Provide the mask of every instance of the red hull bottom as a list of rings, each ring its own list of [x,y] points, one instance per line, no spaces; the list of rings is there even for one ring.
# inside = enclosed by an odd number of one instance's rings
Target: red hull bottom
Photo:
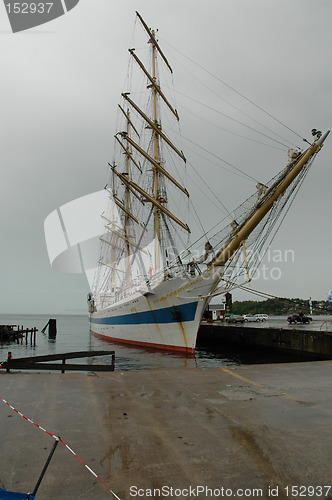
[[[121,345],[130,345],[134,346],[143,347],[155,350],[159,350],[184,354],[189,356],[193,356],[195,352],[195,348],[184,347],[178,346],[172,346],[163,344],[159,344],[144,342],[128,340],[122,339],[124,340],[118,340],[120,339],[107,336],[91,331],[98,338],[112,342]]]

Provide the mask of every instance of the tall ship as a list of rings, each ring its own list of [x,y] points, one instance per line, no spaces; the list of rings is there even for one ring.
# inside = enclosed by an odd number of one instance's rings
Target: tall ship
[[[140,14],[135,13],[146,34],[150,52],[150,61],[147,67],[139,57],[135,49],[129,49],[130,57],[137,71],[143,76],[144,84],[136,90],[123,93],[118,111],[123,120],[123,126],[115,135],[114,159],[110,163],[110,182],[105,186],[108,196],[108,205],[102,215],[105,232],[100,238],[101,251],[93,287],[88,296],[91,333],[114,342],[183,353],[190,356],[195,352],[196,338],[204,311],[212,298],[226,293],[242,282],[248,282],[263,257],[264,252],[283,219],[316,155],[320,150],[329,132],[322,133],[316,129],[312,129],[313,141],[306,150],[290,149],[282,170],[267,183],[256,183],[256,192],[228,216],[227,225],[223,220],[209,232],[202,229],[202,234],[191,244],[190,211],[197,212],[191,201],[185,182],[189,174],[184,153],[171,138],[171,133],[179,120],[179,115],[161,84],[160,73],[167,79],[172,78],[172,68],[159,43],[156,31],[149,28]],[[136,101],[142,95],[148,99],[146,103]],[[162,125],[161,116],[165,117],[167,126]]]

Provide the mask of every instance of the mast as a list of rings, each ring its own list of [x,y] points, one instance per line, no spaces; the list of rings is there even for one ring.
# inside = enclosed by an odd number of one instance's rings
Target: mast
[[[125,93],[121,93],[128,106],[127,112],[119,105],[121,111],[126,119],[126,127],[124,131],[119,131],[115,136],[116,140],[122,149],[126,157],[124,172],[118,172],[115,166],[111,166],[113,172],[113,176],[117,176],[124,187],[124,197],[120,200],[116,195],[113,201],[122,211],[124,219],[126,284],[130,283],[131,277],[130,252],[131,246],[135,246],[131,238],[131,228],[135,223],[143,227],[136,214],[131,213],[134,205],[130,202],[135,197],[143,205],[147,202],[152,204],[151,211],[153,218],[154,251],[153,272],[158,272],[162,266],[161,249],[163,245],[160,240],[165,236],[169,237],[169,229],[165,220],[165,216],[190,234],[190,228],[166,207],[167,197],[160,192],[169,181],[186,196],[189,197],[188,190],[171,175],[161,161],[160,150],[161,141],[171,149],[182,161],[187,162],[183,152],[175,146],[163,131],[160,122],[158,105],[159,97],[178,121],[178,113],[169,102],[160,87],[157,72],[157,57],[163,61],[171,73],[172,70],[156,39],[156,31],[149,28],[138,13],[136,13],[148,35],[148,39],[151,46],[151,72],[149,72],[134,52],[135,49],[128,49],[131,55],[145,76],[148,80],[147,88],[151,91],[151,108],[149,113],[145,114],[133,100]],[[151,133],[151,150],[140,145],[139,141],[134,141],[130,135],[133,131],[140,136],[130,118],[130,113],[132,109],[145,121],[146,127]],[[132,171],[131,162],[143,174],[143,167],[137,158],[137,154],[150,164],[150,168],[149,178],[150,187],[146,190],[132,180],[131,175]],[[134,149],[136,154],[134,159]]]
[[[173,72],[171,67],[167,59],[161,49],[156,38],[156,32],[148,27],[144,20],[136,10],[136,13],[148,35],[152,50],[151,52],[152,60],[152,73],[151,77],[144,66],[135,54],[133,49],[128,50],[150,82],[148,86],[151,90],[152,94],[152,120],[145,116],[127,96],[125,97],[139,114],[149,123],[149,127],[152,131],[153,148],[152,161],[147,158],[152,164],[153,180],[152,188],[153,196],[153,200],[149,200],[153,203],[154,225],[154,238],[155,242],[154,269],[155,272],[159,270],[161,266],[160,244],[161,236],[160,220],[161,212],[165,213],[168,211],[161,205],[167,201],[160,195],[161,178],[166,177],[179,187],[184,193],[188,195],[187,191],[180,186],[163,168],[160,163],[160,158],[159,143],[160,139],[164,140],[184,161],[186,161],[182,152],[178,151],[175,147],[161,131],[161,126],[158,120],[157,99],[160,96],[166,104],[177,120],[179,120],[177,112],[170,104],[160,88],[157,78],[157,73],[156,62],[158,53],[171,73]],[[181,222],[181,226],[188,230],[189,228]],[[137,145],[133,144],[134,148]]]
[[[312,144],[298,160],[293,167],[289,170],[281,181],[277,185],[273,185],[270,191],[261,204],[258,204],[257,209],[252,213],[248,217],[222,249],[217,253],[215,257],[210,263],[208,270],[215,266],[224,266],[227,262],[245,241],[251,233],[257,226],[273,206],[274,202],[278,200],[297,177],[308,162],[321,148],[330,131],[328,130],[325,134]]]
[[[128,214],[130,210],[129,202],[130,198],[130,191],[126,185],[125,192],[125,209],[126,207],[125,216],[125,228],[124,226],[126,241],[126,284],[128,285],[130,281],[130,254],[129,231],[129,216]],[[130,170],[130,166],[129,162],[130,158],[130,150],[129,152],[130,147],[129,142],[127,142],[126,155],[126,172],[127,178],[129,178]],[[127,121],[127,136],[131,135],[130,134],[130,112],[128,108],[126,115]]]
[[[152,85],[153,105],[153,120],[156,128],[158,127],[157,114],[157,101],[156,80],[157,82],[156,73],[156,57],[155,34],[153,29],[151,38],[152,48],[152,80],[155,85]],[[154,226],[155,248],[155,273],[160,269],[160,221],[159,216],[160,212],[156,205],[154,208]],[[154,166],[153,175],[153,186],[154,196],[155,200],[158,200],[159,192],[159,173],[158,169]],[[158,134],[154,127],[153,132],[153,139],[154,159],[157,164],[159,161],[159,155]]]
[[[115,241],[115,237],[114,233],[112,233],[111,242],[112,242],[111,249],[111,265],[115,267],[115,250],[114,245]],[[112,180],[112,191],[113,199],[114,199],[116,195],[115,180],[115,175],[113,171]],[[113,268],[111,272],[111,289],[114,289],[115,281],[115,269]],[[112,203],[112,228],[114,228],[115,212],[115,207],[113,201]],[[114,168],[115,166],[115,161],[114,163]]]

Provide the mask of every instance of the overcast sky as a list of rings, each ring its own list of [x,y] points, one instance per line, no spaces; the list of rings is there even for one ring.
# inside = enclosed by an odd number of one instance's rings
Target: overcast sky
[[[65,203],[103,188],[107,180],[107,162],[111,160],[118,101],[126,78],[128,63],[128,48],[135,46],[137,25],[134,10],[139,11],[150,27],[159,28],[159,40],[174,69],[174,88],[182,93],[175,94],[180,115],[182,134],[263,182],[275,175],[287,162],[286,148],[238,125],[195,101],[256,127],[254,123],[221,99],[231,101],[255,119],[264,122],[275,133],[263,131],[268,135],[280,134],[282,144],[303,146],[300,136],[311,140],[310,130],[314,127],[325,130],[332,126],[332,97],[331,32],[332,4],[331,0],[168,0],[164,2],[145,0],[80,0],[79,4],[64,16],[42,26],[12,35],[4,6],[0,3],[1,127],[1,165],[0,200],[1,268],[0,313],[65,314],[85,313],[88,285],[85,275],[58,273],[51,268],[45,243],[44,221],[49,214]],[[271,257],[289,250],[287,262],[266,261],[268,279],[255,280],[251,287],[279,296],[324,299],[332,286],[331,259],[332,237],[330,226],[332,137],[330,137],[309,173],[302,188],[273,244]],[[189,158],[229,209],[233,209],[255,190],[255,183],[228,171],[225,164],[215,159],[217,166],[197,156],[193,144],[183,139],[183,149]],[[201,66],[266,110],[289,128],[284,127],[269,118],[199,67]],[[217,212],[208,212],[194,189],[193,198],[205,226],[216,219]],[[234,292],[234,300],[254,298],[243,292]],[[274,279],[268,274],[276,266],[281,271],[279,279]],[[207,160],[212,158],[200,150]]]

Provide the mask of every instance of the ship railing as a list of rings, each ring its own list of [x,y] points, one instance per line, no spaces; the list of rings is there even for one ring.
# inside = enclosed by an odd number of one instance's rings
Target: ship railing
[[[199,274],[198,270],[190,267],[185,264],[181,265],[177,264],[171,267],[166,268],[154,273],[150,276],[144,275],[140,275],[135,278],[129,283],[122,287],[115,287],[114,290],[109,290],[99,294],[95,297],[97,310],[103,309],[137,292],[143,293],[142,292],[147,291],[161,283],[170,279],[181,277],[187,279]]]
[[[186,265],[180,265],[178,264],[172,267],[165,268],[157,272],[154,272],[146,281],[147,286],[155,286],[160,283],[167,280],[175,278],[182,277],[185,279],[192,276],[200,274],[200,270],[196,269],[194,271]]]

